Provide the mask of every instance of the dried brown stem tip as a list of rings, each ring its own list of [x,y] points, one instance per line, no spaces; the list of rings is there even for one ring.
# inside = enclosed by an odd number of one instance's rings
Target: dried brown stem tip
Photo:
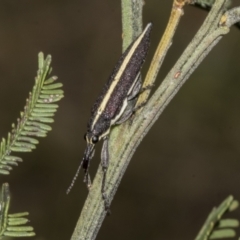
[[[193,3],[193,0],[175,0],[173,4],[174,7],[178,8],[182,8],[185,4],[189,4]]]

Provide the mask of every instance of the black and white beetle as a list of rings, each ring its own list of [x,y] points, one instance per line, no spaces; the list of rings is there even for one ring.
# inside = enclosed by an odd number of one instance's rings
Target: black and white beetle
[[[76,179],[81,168],[83,168],[85,172],[84,182],[86,182],[89,188],[91,185],[91,181],[88,172],[90,160],[93,158],[95,145],[99,140],[104,139],[101,155],[101,161],[103,172],[102,194],[105,201],[105,207],[108,209],[107,201],[104,190],[105,180],[109,161],[108,146],[108,136],[112,125],[120,124],[127,120],[133,114],[135,100],[141,89],[140,70],[145,60],[150,44],[150,33],[153,25],[149,23],[144,30],[126,50],[120,58],[111,75],[93,106],[87,128],[87,132],[84,136],[87,143],[83,158],[75,176],[67,192],[68,193],[71,189]]]

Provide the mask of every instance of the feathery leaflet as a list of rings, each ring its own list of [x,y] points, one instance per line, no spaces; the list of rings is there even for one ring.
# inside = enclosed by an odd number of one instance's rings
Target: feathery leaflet
[[[8,214],[10,203],[10,198],[9,185],[6,183],[2,185],[2,190],[0,204],[0,237],[4,236],[13,237],[28,237],[35,236],[35,234],[33,231],[33,227],[29,226],[21,226],[29,222],[29,220],[25,217],[29,215],[27,212],[12,214]]]
[[[12,124],[12,131],[8,135],[7,140],[3,138],[0,145],[0,174],[9,174],[9,172],[12,168],[12,165],[19,165],[17,164],[23,160],[19,157],[11,154],[14,152],[30,152],[35,149],[38,142],[37,137],[44,137],[48,134],[46,133],[52,129],[48,124],[54,122],[53,118],[58,106],[55,102],[58,102],[64,95],[63,89],[59,89],[62,87],[62,83],[56,83],[57,78],[56,76],[48,77],[52,69],[50,66],[52,56],[48,55],[45,60],[43,53],[39,53],[38,59],[39,67],[32,92],[29,93],[29,97],[26,101],[26,106],[24,107],[24,111],[20,113],[20,117],[17,121],[17,124]]]
[[[238,206],[239,205],[238,201],[233,198],[233,196],[230,196],[222,202],[219,207],[216,207],[212,210],[202,228],[195,239],[196,240],[220,239],[223,238],[231,238],[236,236],[236,232],[235,232],[234,228],[237,228],[239,225],[239,221],[236,219],[222,219],[223,215],[230,211],[234,211]]]

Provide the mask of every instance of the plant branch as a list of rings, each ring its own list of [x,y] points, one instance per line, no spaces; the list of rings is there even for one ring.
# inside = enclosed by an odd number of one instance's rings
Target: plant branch
[[[7,141],[4,137],[0,144],[0,174],[9,174],[12,169],[12,165],[18,166],[16,165],[23,160],[21,158],[16,156],[12,155],[12,152],[30,152],[35,148],[39,141],[35,137],[45,137],[52,128],[47,124],[54,122],[53,118],[57,110],[58,106],[57,104],[52,104],[63,98],[63,90],[61,89],[62,85],[61,83],[55,83],[58,77],[54,76],[47,78],[51,72],[52,69],[50,65],[52,56],[48,55],[45,60],[43,53],[39,53],[38,59],[39,67],[32,92],[29,93],[29,97],[26,102],[24,109],[20,114],[20,118],[17,120],[17,124],[12,124],[12,131],[8,134]]]
[[[197,6],[201,6],[199,7],[207,9],[211,8],[215,1],[216,0],[193,0],[193,4]],[[226,4],[226,8],[229,8],[232,3],[232,0],[228,0],[228,2]]]
[[[96,175],[92,186],[79,218],[71,239],[71,240],[90,239],[95,239],[96,236],[103,220],[106,215],[105,207],[101,206],[99,210],[99,204],[102,200],[101,190],[97,187],[101,186],[102,182],[101,176],[102,170],[99,169]],[[143,0],[121,0],[122,10],[122,28],[123,40],[122,51],[124,52],[125,50],[131,43],[142,31],[142,16]],[[95,222],[94,218],[97,214],[102,220],[99,219]]]
[[[30,213],[26,212],[11,214],[8,213],[10,205],[10,192],[8,183],[4,183],[2,186],[2,191],[0,203],[0,238],[4,236],[11,237],[30,237],[35,236],[34,229],[30,226],[26,226],[24,225],[30,221],[25,217],[29,215],[29,214]]]
[[[223,26],[230,27],[235,24],[239,22],[240,22],[240,7],[236,7],[226,12],[221,19],[220,24]]]
[[[203,240],[221,238],[228,238],[236,236],[236,231],[232,228],[235,228],[239,226],[239,221],[236,219],[222,219],[223,216],[226,212],[230,211],[234,211],[238,206],[238,201],[234,200],[233,196],[230,196],[224,200],[220,205],[219,207],[214,207],[213,209],[207,218],[203,226],[195,239],[196,240]]]
[[[172,44],[172,40],[175,33],[180,20],[181,16],[183,16],[183,6],[184,6],[186,2],[184,0],[181,4],[176,0],[173,3],[169,21],[165,31],[158,46],[156,50],[145,79],[143,83],[143,88],[146,88],[153,85],[155,81],[163,61],[169,49]],[[136,106],[140,106],[147,101],[148,98],[150,94],[151,89],[147,89],[138,98]]]
[[[122,34],[123,40],[122,51],[124,52],[126,49],[138,35],[140,35],[142,31],[142,18],[143,0],[123,0],[121,1],[122,9]]]

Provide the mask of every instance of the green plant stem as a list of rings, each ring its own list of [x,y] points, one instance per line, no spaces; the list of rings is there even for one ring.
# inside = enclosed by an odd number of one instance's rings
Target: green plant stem
[[[9,209],[10,203],[10,198],[9,185],[8,183],[4,183],[2,186],[1,205],[0,227],[0,236],[2,236],[3,235],[5,230],[7,226],[7,217]]]
[[[180,20],[181,16],[183,16],[183,7],[185,3],[179,4],[177,0],[174,0],[169,20],[167,26],[159,44],[156,50],[145,79],[143,83],[143,88],[146,88],[153,85],[156,79],[164,59],[172,43],[172,40],[175,33]],[[140,106],[147,101],[148,98],[150,94],[151,89],[147,89],[140,95],[137,101],[136,106]]]
[[[193,4],[197,4],[204,8],[207,8],[212,7],[213,3],[214,5],[215,0],[193,0]],[[227,8],[230,7],[231,3],[232,5],[232,0],[228,0],[228,3],[227,1],[226,6]]]
[[[143,0],[123,0],[121,1],[122,9],[122,32],[123,42],[122,47],[122,51],[123,53],[126,49],[132,42],[142,31],[142,18]]]
[[[238,221],[234,219],[228,220],[223,221],[223,219],[221,223],[220,221],[222,217],[229,209],[234,200],[233,196],[230,196],[222,202],[219,207],[215,208],[217,207],[213,208],[213,209],[207,218],[203,226],[195,239],[196,240],[204,240],[208,239],[210,235],[211,235],[213,230],[216,225],[217,222],[220,222],[219,228],[220,227],[230,227],[228,226],[234,227],[238,227]],[[221,237],[223,237],[223,233],[224,231],[227,236],[227,237],[234,236],[235,232],[231,229],[230,228],[227,232],[225,228],[224,230],[218,230],[214,232],[216,232],[214,235],[221,233]],[[220,226],[224,224],[225,222],[226,224],[226,226]]]
[[[22,226],[25,224],[29,222],[29,220],[24,217],[30,215],[26,212],[12,214],[8,214],[10,203],[10,192],[8,183],[4,183],[2,186],[2,192],[0,204],[1,207],[0,212],[0,239],[4,236],[15,237],[28,237],[35,236],[34,230],[33,227],[29,226]]]
[[[230,27],[235,24],[240,22],[240,7],[236,7],[232,9],[231,9],[225,13],[221,20],[223,21],[222,25],[224,26],[224,25],[228,27]]]
[[[97,172],[91,190],[85,203],[76,226],[72,236],[70,240],[91,239],[95,239],[102,222],[106,215],[106,212],[99,202],[101,202],[102,198],[101,191],[97,186],[101,186],[102,181],[101,174],[101,170]],[[123,40],[122,51],[124,52],[126,49],[132,42],[142,31],[142,18],[143,0],[121,0],[122,12],[122,30]],[[96,215],[101,218],[99,218],[95,222],[94,218]],[[91,206],[97,206],[95,207]]]
[[[217,0],[213,6],[202,26],[196,35],[163,82],[150,99],[140,114],[136,114],[132,120],[125,123],[112,129],[109,141],[109,149],[110,161],[106,181],[106,193],[111,204],[111,202],[116,192],[125,171],[133,155],[141,141],[158,118],[164,109],[186,81],[194,70],[198,67],[201,62],[211,50],[229,30],[228,25],[224,26],[218,25],[221,19],[228,0]],[[100,165],[87,199],[85,203],[71,240],[80,240],[95,239],[97,234],[106,215],[101,193],[102,179],[102,169]]]

